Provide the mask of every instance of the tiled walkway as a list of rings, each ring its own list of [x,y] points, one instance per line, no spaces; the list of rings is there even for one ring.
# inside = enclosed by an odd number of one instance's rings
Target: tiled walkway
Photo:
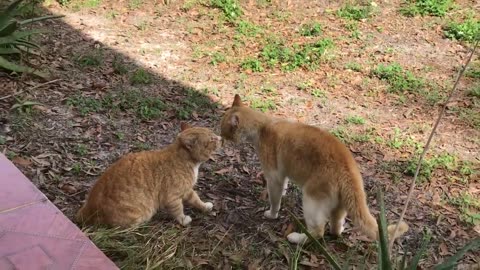
[[[80,229],[58,210],[5,156],[0,153],[0,270],[41,270],[45,269],[54,270],[61,270],[76,269],[80,270],[91,269],[118,269],[80,230]]]

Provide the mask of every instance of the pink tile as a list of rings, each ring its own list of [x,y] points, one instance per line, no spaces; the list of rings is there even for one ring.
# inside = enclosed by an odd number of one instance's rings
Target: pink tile
[[[0,190],[0,213],[9,209],[21,206],[30,203],[42,200],[47,198],[31,183],[31,181],[22,174],[4,155],[0,153],[0,186],[2,187]]]
[[[40,270],[47,269],[52,266],[54,262],[45,252],[40,246],[33,246],[33,247],[23,250],[8,256],[6,256],[10,262],[16,270]],[[36,258],[33,264],[31,258]]]
[[[0,230],[12,231],[53,236],[68,239],[84,240],[88,239],[83,233],[50,202],[46,201],[35,204],[4,213],[0,214]]]

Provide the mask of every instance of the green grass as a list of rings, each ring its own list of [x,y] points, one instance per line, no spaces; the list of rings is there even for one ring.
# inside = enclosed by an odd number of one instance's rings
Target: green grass
[[[194,113],[199,114],[215,107],[218,104],[213,103],[208,97],[201,93],[193,89],[187,89],[185,97],[181,100],[181,104],[176,106],[176,113],[177,117],[184,120],[188,119],[192,117]],[[209,90],[204,90],[207,92]]]
[[[60,0],[59,3],[64,6],[68,6],[75,10],[79,10],[85,8],[87,8],[91,9],[96,8],[100,5],[102,1],[100,0]]]
[[[426,15],[442,17],[446,15],[448,11],[452,8],[453,4],[453,0],[407,0],[400,9],[399,11],[402,15],[412,17],[419,15],[424,16]]]
[[[475,40],[480,38],[480,20],[472,18],[468,18],[461,22],[451,22],[447,24],[447,25],[443,27],[445,37],[452,39],[469,42],[474,42]]]
[[[153,76],[147,71],[145,69],[139,68],[131,75],[130,80],[130,81],[132,85],[145,84],[149,84],[153,82]]]
[[[473,86],[472,89],[469,90],[468,95],[473,97],[480,98],[480,84],[477,84]]]
[[[478,196],[475,196],[467,192],[463,192],[453,197],[452,196],[449,202],[453,205],[458,207],[461,213],[462,213],[461,218],[464,221],[472,225],[480,224],[480,200]]]
[[[472,61],[470,65],[465,72],[465,76],[470,78],[479,79],[480,79],[480,62],[478,62]]]
[[[212,7],[220,9],[223,13],[226,18],[230,21],[234,21],[238,18],[243,14],[243,12],[239,3],[235,0],[211,0],[211,5]]]
[[[91,52],[80,55],[74,58],[74,60],[81,68],[92,67],[100,66],[103,62],[103,51],[98,49],[96,49]]]
[[[350,116],[345,119],[345,122],[349,124],[361,125],[365,124],[366,121],[365,120],[363,117],[354,115],[355,116]]]
[[[303,26],[300,29],[300,34],[303,36],[311,36],[309,37],[317,36],[321,35],[323,31],[322,30],[322,26],[320,23],[316,22],[308,24],[301,25]]]
[[[241,65],[242,69],[246,70],[250,70],[254,72],[260,72],[264,71],[264,68],[262,63],[259,59],[253,58],[248,58],[244,60]]]
[[[112,67],[115,73],[119,75],[123,75],[128,73],[129,69],[128,70],[128,65],[124,63],[120,56],[115,56],[112,62]]]
[[[214,66],[217,66],[219,63],[226,62],[226,57],[224,53],[219,52],[215,52],[211,55],[211,59],[210,64]]]
[[[108,94],[100,98],[86,97],[78,94],[68,99],[67,104],[76,108],[82,116],[92,113],[107,112],[115,113],[121,111],[130,111],[135,113],[137,117],[143,120],[149,120],[157,118],[163,115],[163,112],[167,109],[167,105],[159,98],[149,96],[136,90],[132,90],[128,91],[124,91],[114,94]]]
[[[367,128],[364,132],[358,133],[359,132],[354,132],[348,128],[344,126],[338,126],[338,127],[330,131],[331,133],[343,142],[347,144],[350,144],[354,142],[361,143],[363,143],[371,141],[375,131],[373,128]]]
[[[242,20],[238,22],[236,26],[236,30],[238,34],[248,37],[255,37],[261,33],[263,32],[262,28],[252,23],[247,21]]]
[[[345,68],[348,69],[358,72],[362,71],[362,68],[360,64],[355,62],[347,62],[349,63],[345,64]]]
[[[77,155],[83,156],[87,155],[89,151],[87,146],[83,144],[78,144],[75,146],[75,150],[74,150]]]
[[[300,45],[296,44],[290,47],[285,45],[284,43],[278,40],[270,40],[263,48],[260,55],[257,59],[251,58],[247,58],[242,64],[243,69],[250,69],[254,71],[261,71],[265,65],[271,68],[278,67],[284,71],[292,71],[301,68],[312,70],[317,68],[322,60],[322,57],[328,49],[333,47],[333,40],[325,38],[312,43],[308,43]]]
[[[410,71],[406,71],[397,63],[391,63],[393,64],[385,65],[381,64],[376,67],[372,72],[373,75],[378,78],[385,81],[390,85],[389,92],[396,93],[410,92],[412,93],[419,92],[423,88],[425,84],[423,80],[413,75]]]
[[[433,173],[437,168],[442,168],[448,170],[456,170],[458,167],[458,162],[456,157],[452,155],[448,154],[442,154],[440,155],[436,155],[432,157],[428,158],[424,158],[419,174],[418,181],[423,182],[430,180]],[[415,158],[408,161],[405,172],[408,175],[413,176],[416,170],[416,167],[418,162],[418,158]]]
[[[130,0],[128,4],[128,7],[131,9],[137,9],[141,7],[143,5],[144,1],[145,0]]]
[[[480,112],[479,114],[480,108],[480,99],[475,99],[477,100],[473,100],[473,104],[471,106],[467,107],[463,107],[458,109],[461,120],[462,119],[468,124],[472,127],[478,130],[480,130]]]
[[[337,12],[337,16],[347,19],[359,21],[371,17],[373,10],[371,6],[369,5],[357,5],[347,4],[340,8]]]
[[[122,269],[137,269],[141,266],[142,269],[160,269],[168,264],[177,265],[180,263],[180,258],[176,258],[175,254],[179,251],[178,245],[184,239],[185,235],[182,231],[174,227],[170,228],[166,228],[162,226],[153,226],[143,225],[139,227],[126,229],[112,228],[87,228],[85,232],[93,242],[97,246]]]
[[[259,110],[263,112],[275,111],[277,107],[275,100],[270,98],[269,98],[248,97],[247,96],[247,101],[249,101],[250,107],[254,109]]]

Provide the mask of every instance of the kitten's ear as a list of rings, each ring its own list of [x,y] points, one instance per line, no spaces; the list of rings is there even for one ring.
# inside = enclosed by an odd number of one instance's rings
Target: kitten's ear
[[[234,127],[235,128],[237,128],[239,124],[239,116],[237,114],[233,114],[230,119],[230,125]]]
[[[183,122],[182,121],[180,125],[181,131],[183,131],[190,128],[192,127],[187,123]]]
[[[243,106],[243,104],[239,95],[237,93],[234,98],[233,104],[232,107],[239,107]]]

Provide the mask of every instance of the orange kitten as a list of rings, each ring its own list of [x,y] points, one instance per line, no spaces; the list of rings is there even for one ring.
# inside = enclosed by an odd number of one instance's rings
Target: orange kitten
[[[182,122],[181,131],[174,143],[158,151],[145,151],[126,155],[109,167],[98,180],[93,187],[84,206],[79,211],[76,217],[77,221],[89,224],[104,224],[114,226],[133,226],[150,220],[158,209],[164,209],[169,213],[181,224],[185,226],[191,222],[191,218],[185,215],[183,209],[183,201],[203,211],[212,211],[213,204],[209,202],[204,203],[193,189],[197,180],[200,163],[207,161],[211,156],[221,145],[221,137],[216,135],[210,129],[198,127],[190,127]]]
[[[376,221],[369,211],[363,186],[363,181],[358,167],[350,151],[337,138],[326,131],[309,125],[282,120],[274,119],[262,113],[243,105],[240,97],[236,94],[232,107],[226,112],[221,121],[221,137],[235,142],[246,141],[254,144],[266,179],[270,205],[270,209],[264,213],[265,217],[273,219],[277,218],[281,202],[282,193],[289,178],[301,187],[303,194],[303,211],[308,230],[314,237],[323,237],[325,224],[329,221],[332,235],[340,235],[344,229],[344,224],[347,213],[351,216],[355,224],[371,239],[378,239],[378,229]],[[286,236],[291,243],[304,243],[308,237],[304,234],[294,232]],[[393,236],[394,224],[388,227],[390,237],[398,237],[407,231],[409,226],[405,223],[401,223],[399,233]]]

